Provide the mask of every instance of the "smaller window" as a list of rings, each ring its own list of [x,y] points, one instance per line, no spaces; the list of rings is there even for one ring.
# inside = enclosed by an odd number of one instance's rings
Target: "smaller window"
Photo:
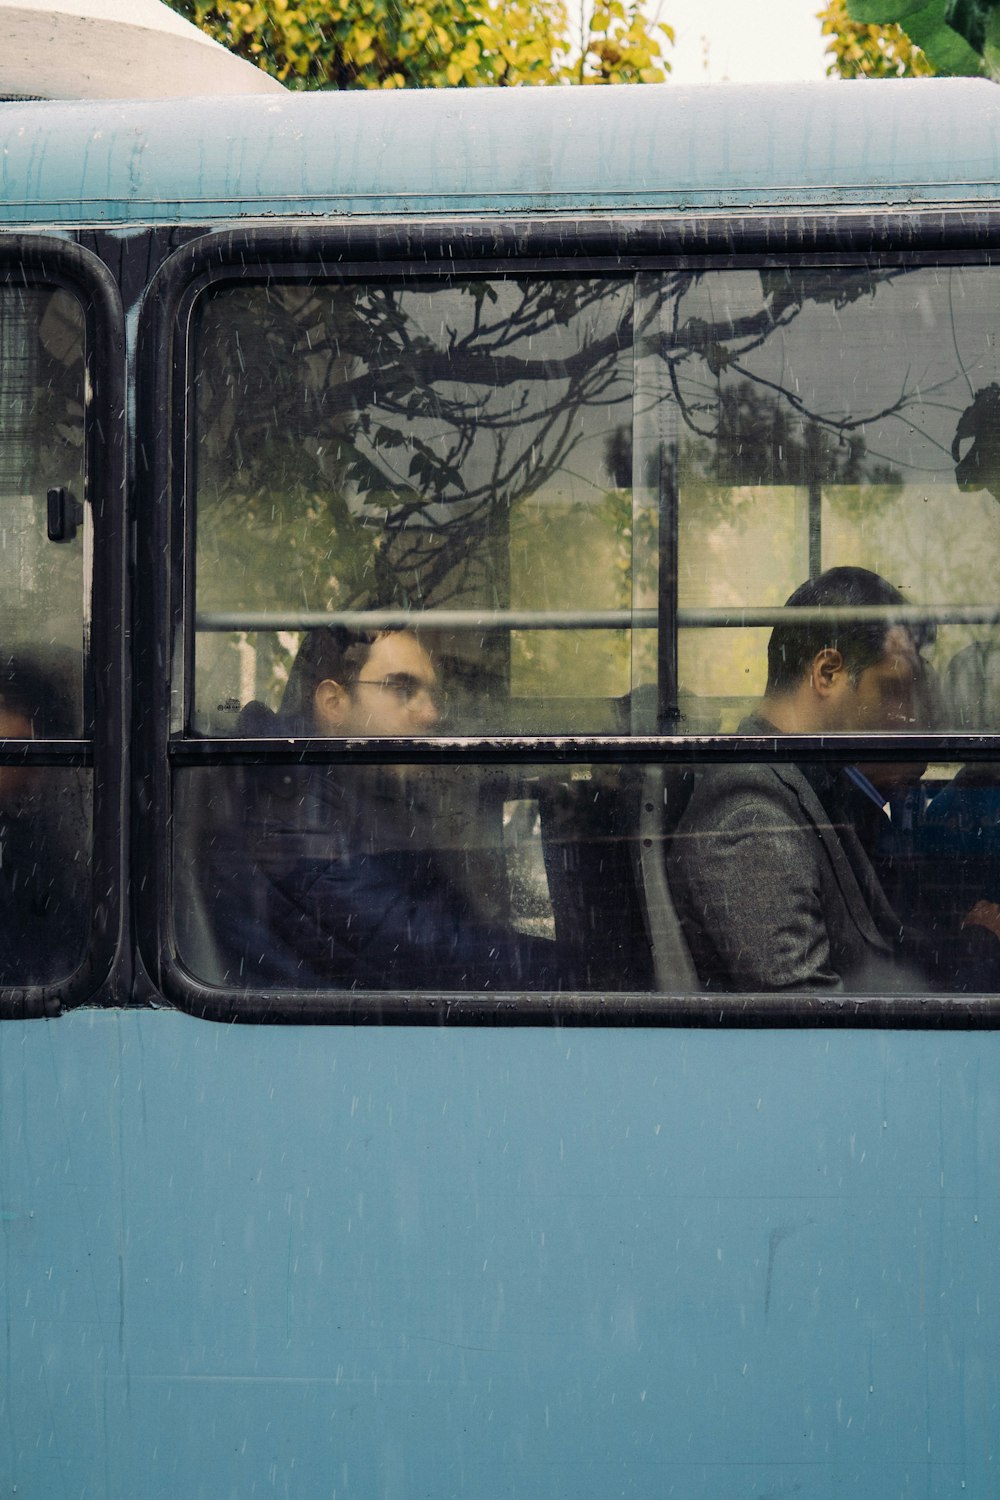
[[[60,742],[81,739],[85,730],[84,623],[89,616],[88,596],[85,413],[87,394],[85,323],[80,303],[71,293],[50,287],[0,285],[0,618],[0,936],[0,984],[7,986],[46,984],[66,979],[82,961],[89,935],[91,904],[92,772],[61,761]],[[42,764],[28,744],[50,741],[52,763]]]

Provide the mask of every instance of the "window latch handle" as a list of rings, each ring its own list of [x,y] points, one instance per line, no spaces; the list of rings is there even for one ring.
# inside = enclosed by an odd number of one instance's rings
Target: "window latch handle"
[[[75,539],[77,531],[83,520],[83,507],[66,487],[54,487],[47,491],[47,537],[49,541],[59,543],[70,542]]]

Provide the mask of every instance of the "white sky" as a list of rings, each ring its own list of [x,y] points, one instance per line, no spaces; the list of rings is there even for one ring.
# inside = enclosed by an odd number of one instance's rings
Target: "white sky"
[[[670,80],[683,84],[724,81],[751,82],[821,79],[825,76],[823,40],[816,15],[824,0],[766,0],[766,4],[749,0],[656,0],[646,8],[675,29],[676,43],[664,51],[671,64]]]

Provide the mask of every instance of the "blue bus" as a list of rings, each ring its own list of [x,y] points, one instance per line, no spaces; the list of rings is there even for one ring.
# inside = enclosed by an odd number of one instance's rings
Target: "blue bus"
[[[982,81],[772,87],[563,89],[0,104],[0,1085],[1,1479],[19,1497],[713,1497],[945,1497],[994,1493],[999,1481],[1000,1046],[997,1042],[1000,872],[1000,324],[991,293],[1000,244],[1000,95]],[[810,641],[805,676],[781,677],[800,640]],[[854,661],[849,632],[877,642]]]

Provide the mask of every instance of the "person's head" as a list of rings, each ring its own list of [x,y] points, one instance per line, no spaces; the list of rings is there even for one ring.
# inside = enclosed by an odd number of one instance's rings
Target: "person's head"
[[[438,722],[438,681],[432,659],[413,632],[405,630],[359,632],[333,625],[309,632],[292,666],[282,705],[282,717],[302,732],[347,737],[409,737],[430,732]]]
[[[43,660],[41,654],[18,648],[9,655],[0,655],[0,738],[19,739],[64,738],[76,733],[75,711],[72,701],[73,668],[78,669],[78,659],[70,653],[49,652],[49,660]],[[0,766],[0,807],[8,808],[35,791],[39,778],[38,768],[26,765]]]
[[[792,621],[775,626],[768,647],[768,677],[765,700],[777,726],[788,732],[852,732],[897,730],[913,726],[921,665],[915,634],[906,626],[893,621],[891,610],[906,603],[900,591],[876,574],[862,568],[838,566],[803,584],[787,599],[787,606],[831,610],[848,607],[885,610],[875,619]]]

